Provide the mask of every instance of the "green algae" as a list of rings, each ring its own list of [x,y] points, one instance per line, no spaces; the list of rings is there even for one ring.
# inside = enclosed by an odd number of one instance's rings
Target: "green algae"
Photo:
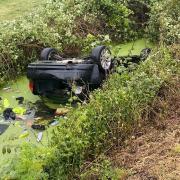
[[[118,43],[111,44],[111,50],[113,54],[113,55],[118,56],[136,55],[139,55],[142,49],[145,48],[153,48],[154,46],[151,42],[146,39],[140,39],[133,42],[130,42],[122,44],[116,44]]]

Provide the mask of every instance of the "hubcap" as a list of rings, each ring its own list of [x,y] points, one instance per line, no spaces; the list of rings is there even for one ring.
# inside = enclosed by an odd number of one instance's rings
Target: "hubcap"
[[[54,55],[57,53],[53,51],[51,52],[50,52],[48,56],[48,60],[54,60]]]
[[[109,70],[111,65],[111,54],[109,50],[107,49],[103,49],[105,50],[102,50],[100,58],[102,68],[105,70]]]

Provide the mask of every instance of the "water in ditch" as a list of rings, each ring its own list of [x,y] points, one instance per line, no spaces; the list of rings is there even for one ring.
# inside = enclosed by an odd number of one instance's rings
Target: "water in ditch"
[[[15,110],[19,111],[24,109],[29,111],[33,113],[28,116],[28,115],[23,119],[21,116],[19,120],[4,123],[4,120],[2,120],[2,110],[0,117],[0,165],[12,157],[17,152],[15,152],[18,146],[25,142],[28,142],[40,146],[46,146],[51,138],[51,133],[52,129],[56,126],[56,120],[54,124],[54,109],[58,107],[61,103],[55,105],[53,104],[48,103],[48,105],[43,103],[41,99],[37,96],[34,96],[29,89],[28,85],[28,81],[26,76],[22,76],[15,81],[7,83],[0,91],[0,97],[6,101],[7,108],[20,108]],[[132,55],[134,54],[138,55],[143,48],[148,47],[153,47],[153,45],[144,39],[141,39],[134,42],[123,44],[112,44],[111,46],[113,54],[117,56],[122,56],[130,54]],[[39,129],[41,130],[33,130],[31,127],[35,119],[38,121],[40,119],[41,124],[45,123],[48,128],[45,130]],[[19,97],[23,97],[26,105],[20,105],[16,99]],[[11,153],[6,152],[7,149],[11,149]],[[47,123],[51,122],[51,119],[53,125]],[[52,110],[52,105],[54,106]],[[35,114],[33,114],[34,112],[35,109]]]
[[[54,127],[59,123],[55,116],[55,107],[60,106],[57,104],[52,108],[53,103],[47,104],[52,106],[48,106],[37,96],[33,95],[28,86],[29,82],[26,76],[22,76],[15,81],[7,83],[0,91],[1,105],[4,107],[0,106],[0,165],[4,163],[13,157],[17,150],[20,145],[25,142],[40,146],[46,146],[49,142],[51,138],[52,133],[51,132]],[[5,120],[3,112],[9,109],[13,109],[16,113],[16,120]],[[24,100],[22,104],[16,99],[23,98]]]

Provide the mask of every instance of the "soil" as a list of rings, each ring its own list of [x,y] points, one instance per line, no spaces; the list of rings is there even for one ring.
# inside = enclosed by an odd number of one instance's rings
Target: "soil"
[[[176,99],[176,103],[172,102],[172,104],[176,104],[175,109],[173,108],[171,109],[168,117],[160,123],[153,125],[147,125],[136,134],[138,135],[133,135],[130,139],[126,141],[124,148],[118,148],[111,153],[111,159],[114,166],[122,169],[126,169],[127,175],[122,179],[133,180],[180,180],[180,99]]]

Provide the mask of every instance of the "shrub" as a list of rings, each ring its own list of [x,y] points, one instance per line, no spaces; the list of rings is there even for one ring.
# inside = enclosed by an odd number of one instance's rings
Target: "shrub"
[[[48,178],[48,174],[42,170],[44,166],[47,162],[47,158],[51,156],[52,149],[47,147],[40,147],[30,144],[24,143],[17,152],[16,156],[8,164],[1,167],[0,171],[1,175],[1,179],[16,179],[21,180],[25,179],[29,180],[40,179],[46,179]]]
[[[165,43],[169,45],[175,43],[175,44],[179,44],[180,38],[180,26],[179,22],[180,12],[180,1],[178,0],[166,0],[162,1],[159,1],[153,4],[151,12],[150,16],[151,16],[149,24],[149,32],[153,40],[155,39]]]

